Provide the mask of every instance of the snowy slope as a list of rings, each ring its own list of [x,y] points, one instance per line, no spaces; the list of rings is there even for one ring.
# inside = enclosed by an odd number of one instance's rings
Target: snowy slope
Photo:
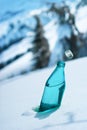
[[[33,62],[31,61],[32,59],[32,53],[30,52],[24,55],[19,59],[14,62],[13,62],[9,65],[4,68],[5,69],[0,70],[0,80],[1,80],[14,76],[21,74],[21,72],[26,71],[24,72],[29,71],[30,71],[31,67]]]
[[[87,57],[69,62],[66,62],[65,72],[66,78],[66,88],[63,99],[62,104],[59,110],[53,112],[53,111],[46,113],[37,113],[32,110],[32,108],[38,106],[40,102],[45,83],[47,79],[55,67],[47,69],[42,69],[44,70],[34,72],[30,74],[9,80],[1,82],[0,85],[0,130],[74,130],[87,130],[87,80],[87,74],[86,70],[87,64]]]

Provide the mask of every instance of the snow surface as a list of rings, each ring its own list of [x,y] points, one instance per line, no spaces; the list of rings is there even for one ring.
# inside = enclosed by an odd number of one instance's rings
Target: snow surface
[[[16,55],[25,53],[29,48],[32,48],[32,44],[29,43],[31,43],[30,39],[31,40],[30,38],[26,38],[24,39],[20,42],[20,43],[15,45],[15,44],[12,46],[8,48],[10,49],[8,49],[1,54],[0,56],[0,60],[1,64],[3,62],[5,62],[10,59],[16,56]]]
[[[80,32],[84,33],[87,32],[87,6],[85,6],[80,8],[79,8],[77,12],[76,19],[76,25]]]
[[[65,72],[66,78],[66,88],[63,99],[61,107],[58,110],[45,113],[37,113],[32,110],[33,107],[37,107],[39,105],[42,95],[45,83],[47,79],[56,66],[38,71],[33,72],[29,74],[8,80],[1,82],[0,83],[0,130],[75,130],[87,130],[87,75],[86,69],[87,67],[87,57],[76,60],[70,61],[71,62],[66,62]]]
[[[0,80],[2,80],[10,77],[13,76],[17,75],[24,71],[30,71],[31,67],[33,63],[31,60],[32,60],[32,53],[30,52],[26,54],[20,58],[13,62],[9,65],[7,65],[4,69],[0,70]]]

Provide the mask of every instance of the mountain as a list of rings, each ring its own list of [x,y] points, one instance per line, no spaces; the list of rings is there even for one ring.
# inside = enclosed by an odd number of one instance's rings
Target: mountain
[[[30,72],[30,69],[33,63],[32,60],[34,56],[32,53],[33,44],[32,43],[35,37],[35,29],[37,22],[34,17],[34,15],[38,15],[40,19],[43,26],[44,32],[44,36],[48,41],[49,46],[50,50],[50,58],[48,66],[51,66],[55,64],[59,59],[65,60],[65,53],[64,55],[65,50],[69,49],[73,52],[75,56],[74,58],[78,58],[80,57],[87,56],[87,34],[86,36],[87,29],[86,25],[87,21],[87,14],[86,16],[87,9],[87,5],[77,6],[80,1],[76,1],[70,2],[68,0],[64,6],[64,3],[60,4],[56,4],[53,9],[53,4],[49,2],[39,1],[37,3],[32,1],[31,3],[27,1],[21,0],[21,2],[15,1],[15,5],[13,1],[13,3],[9,0],[9,5],[12,4],[8,9],[6,5],[5,0],[1,3],[3,4],[6,10],[4,13],[0,14],[2,17],[1,16],[2,22],[0,22],[0,68],[0,72],[2,76],[0,79],[2,79],[8,77],[12,77],[20,74],[21,73],[25,73]],[[71,24],[73,20],[72,20],[71,16],[74,17],[75,24],[74,28]],[[8,74],[4,75],[6,69],[9,68],[9,70]],[[57,14],[55,11],[55,8],[61,10]],[[61,11],[62,10],[64,15],[61,15]],[[61,23],[59,22],[63,20],[66,20]],[[12,7],[14,7],[14,10],[12,10]],[[22,67],[18,67],[17,65],[21,66]],[[70,9],[70,12],[66,12],[69,11]]]

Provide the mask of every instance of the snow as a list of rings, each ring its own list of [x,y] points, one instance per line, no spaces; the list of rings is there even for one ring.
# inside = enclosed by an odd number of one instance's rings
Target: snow
[[[24,38],[26,39],[20,40],[22,41],[17,44],[12,45],[14,46],[9,47],[9,49],[8,49],[1,54],[0,57],[0,61],[1,63],[6,61],[16,56],[16,55],[25,53],[29,48],[32,48],[31,40],[29,36],[29,38]]]
[[[39,70],[26,75],[15,78],[1,82],[0,83],[0,130],[54,130],[74,130],[72,129],[79,130],[87,130],[87,80],[87,75],[86,71],[87,63],[87,57],[85,57],[80,59],[67,62],[66,63],[65,72],[66,78],[66,88],[63,99],[61,107],[58,110],[54,111],[39,113],[34,112],[31,108],[36,107],[39,105],[43,91],[45,83],[47,79],[53,70],[54,70],[55,66],[53,67],[47,68],[39,71]]]
[[[10,77],[13,76],[17,75],[25,71],[30,71],[31,67],[33,63],[34,62],[31,62],[33,56],[31,55],[34,55],[30,52],[26,54],[17,60],[13,62],[9,65],[7,65],[4,69],[0,70],[0,80],[2,80]]]
[[[79,8],[77,12],[76,19],[76,23],[77,27],[79,30],[79,31],[84,33],[87,32],[87,6],[85,6],[80,8]]]

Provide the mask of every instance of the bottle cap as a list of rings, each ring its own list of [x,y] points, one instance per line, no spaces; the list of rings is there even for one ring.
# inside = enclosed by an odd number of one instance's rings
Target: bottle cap
[[[65,51],[65,55],[68,59],[72,59],[74,56],[71,50],[67,50]]]

